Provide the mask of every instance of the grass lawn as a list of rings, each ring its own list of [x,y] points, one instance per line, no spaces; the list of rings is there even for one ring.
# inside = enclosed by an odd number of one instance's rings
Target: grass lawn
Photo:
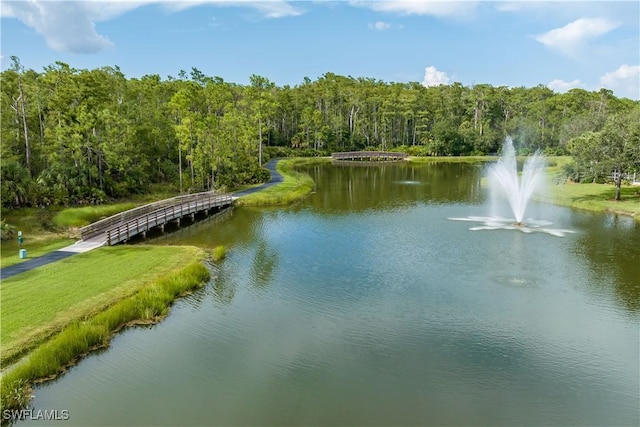
[[[41,235],[32,236],[27,234],[25,237],[25,242],[21,247],[16,240],[2,242],[0,264],[2,268],[25,261],[19,258],[19,249],[26,249],[28,258],[34,258],[70,245],[74,244],[77,240],[54,235],[48,238]]]
[[[611,184],[585,183],[575,183],[563,180],[562,168],[571,161],[571,157],[567,156],[548,157],[546,162],[550,165],[547,169],[548,181],[556,184],[551,184],[549,193],[545,196],[538,196],[539,200],[559,205],[599,212],[610,212],[633,216],[636,220],[640,220],[640,187],[627,185],[621,186],[621,201],[615,201],[615,186]]]
[[[621,201],[615,201],[615,186],[611,184],[579,183],[565,182],[567,183],[557,184],[551,186],[549,196],[540,198],[543,201],[565,206],[601,212],[608,212],[617,213],[634,216],[636,220],[640,220],[640,186],[622,186],[621,191]]]
[[[19,258],[19,249],[26,249],[29,258],[37,257],[51,251],[73,244],[75,240],[68,230],[60,229],[53,226],[52,219],[60,210],[55,208],[44,209],[36,208],[23,208],[14,210],[2,209],[2,219],[11,225],[14,229],[14,237],[9,240],[3,240],[0,246],[0,264],[2,268],[24,261]],[[21,248],[17,240],[17,231],[23,231],[24,242]]]
[[[3,240],[0,249],[0,263],[3,268],[23,261],[19,256],[19,249],[26,249],[30,259],[75,243],[79,238],[79,228],[117,213],[149,203],[175,196],[174,192],[157,188],[152,193],[145,195],[136,195],[119,202],[101,205],[64,208],[60,207],[7,209],[2,209],[2,220],[12,226],[15,235],[18,231],[23,231],[24,245],[20,247],[15,236],[9,240]]]
[[[127,210],[135,208],[138,204],[131,202],[125,202],[123,203],[78,207],[65,209],[56,214],[52,220],[54,225],[61,227],[83,227],[91,223]]]
[[[305,197],[313,191],[315,184],[308,174],[296,171],[294,167],[321,162],[329,162],[330,158],[291,158],[280,160],[277,164],[276,169],[283,177],[283,182],[237,199],[235,203],[238,205],[253,206],[270,205],[278,205],[292,203]]]
[[[118,301],[131,295],[155,279],[193,260],[202,259],[201,249],[189,247],[136,246],[103,247],[87,253],[74,255],[65,259],[4,280],[0,286],[0,319],[1,323],[0,340],[2,347],[1,363],[13,360],[76,320],[86,318],[99,312]]]

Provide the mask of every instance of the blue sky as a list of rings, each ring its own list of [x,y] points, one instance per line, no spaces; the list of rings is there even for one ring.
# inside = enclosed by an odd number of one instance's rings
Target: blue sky
[[[459,82],[466,86],[481,84],[530,87],[543,84],[558,92],[577,87],[588,90],[611,89],[617,96],[640,100],[640,1],[533,2],[446,1],[231,1],[213,0],[173,1],[151,0],[127,1],[1,1],[0,8],[2,70],[10,65],[10,56],[18,56],[25,67],[39,71],[58,60],[80,69],[117,65],[128,78],[158,73],[163,79],[195,67],[208,76],[218,76],[229,82],[247,84],[252,73],[264,76],[279,85],[298,85],[307,77],[314,80],[328,72],[347,76],[372,78],[390,82],[420,82],[426,86]]]

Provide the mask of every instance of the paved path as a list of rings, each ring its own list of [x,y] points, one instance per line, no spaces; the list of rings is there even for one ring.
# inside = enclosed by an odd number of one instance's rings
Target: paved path
[[[63,259],[78,253],[86,252],[99,247],[104,246],[106,240],[106,236],[96,236],[96,237],[83,241],[79,241],[74,244],[46,254],[39,257],[34,258],[0,269],[0,278],[5,279],[41,266]]]
[[[20,263],[16,264],[0,269],[0,279],[5,279],[41,266],[66,258],[77,253],[82,253],[105,245],[106,241],[106,236],[102,234],[86,240],[81,240],[72,245],[60,249],[46,254],[36,258],[29,259]],[[233,194],[233,199],[253,193],[283,181],[283,176],[275,170],[278,159],[271,159],[264,167],[268,169],[271,173],[271,180],[263,185],[234,193]]]
[[[263,166],[270,171],[271,175],[270,181],[266,183],[256,187],[234,193],[233,194],[234,200],[239,197],[254,193],[261,190],[276,184],[282,182],[284,178],[280,173],[276,171],[276,164],[281,159],[271,159],[267,164]]]

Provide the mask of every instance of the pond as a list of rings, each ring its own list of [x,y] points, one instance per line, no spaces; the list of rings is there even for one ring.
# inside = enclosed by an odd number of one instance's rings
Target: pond
[[[399,164],[307,167],[317,184],[314,194],[296,206],[275,208],[239,208],[154,240],[153,244],[227,246],[227,258],[212,267],[212,280],[205,288],[176,302],[167,319],[155,326],[129,329],[117,335],[108,349],[88,357],[58,380],[36,387],[33,409],[68,410],[70,418],[59,425],[185,425],[594,425],[638,425],[639,415],[640,225],[629,218],[583,212],[532,201],[526,216],[554,223],[552,227],[573,231],[561,237],[543,233],[527,234],[512,230],[470,230],[470,224],[448,218],[490,214],[482,164],[441,163],[420,165]],[[43,425],[35,421],[17,425]]]

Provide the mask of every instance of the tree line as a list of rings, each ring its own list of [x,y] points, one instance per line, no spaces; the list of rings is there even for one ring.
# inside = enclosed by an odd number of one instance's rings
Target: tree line
[[[603,138],[601,133],[630,123],[640,107],[640,102],[614,96],[610,90],[588,91],[577,88],[561,95],[542,85],[530,88],[479,84],[468,88],[459,83],[426,88],[418,83],[391,83],[369,78],[325,74],[313,81],[306,77],[300,85],[279,87],[265,77],[252,75],[247,86],[208,76],[196,69],[163,79],[158,74],[127,79],[117,66],[79,70],[59,61],[41,71],[25,70],[17,57],[12,57],[12,66],[1,74],[1,202],[4,207],[86,204],[148,191],[156,183],[183,192],[217,189],[224,190],[265,180],[269,173],[260,166],[271,155],[323,155],[334,151],[372,149],[402,150],[415,155],[477,155],[497,153],[506,135],[511,135],[522,155],[540,148],[548,154],[568,154]]]

